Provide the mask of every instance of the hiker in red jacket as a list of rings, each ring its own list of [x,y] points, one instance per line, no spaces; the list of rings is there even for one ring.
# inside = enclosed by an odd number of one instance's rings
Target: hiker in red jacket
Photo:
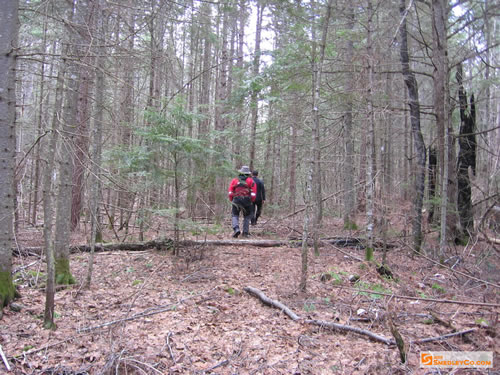
[[[236,238],[240,235],[239,219],[240,211],[243,215],[243,237],[247,237],[250,235],[249,230],[250,222],[253,215],[253,203],[256,199],[257,187],[252,178],[251,177],[251,172],[248,166],[242,166],[239,171],[239,176],[231,181],[228,191],[228,197],[232,204],[232,219],[233,237]]]

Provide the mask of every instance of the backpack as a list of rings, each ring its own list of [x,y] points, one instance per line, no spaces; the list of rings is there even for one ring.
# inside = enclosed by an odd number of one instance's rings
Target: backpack
[[[250,186],[246,183],[247,176],[243,175],[242,174],[239,178],[238,184],[234,187],[234,197],[250,197],[251,195],[251,190]]]

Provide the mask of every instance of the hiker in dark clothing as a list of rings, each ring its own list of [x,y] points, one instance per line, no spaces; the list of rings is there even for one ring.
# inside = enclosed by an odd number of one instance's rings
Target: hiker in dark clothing
[[[232,204],[232,219],[233,237],[236,238],[240,235],[239,218],[240,211],[243,215],[243,237],[247,237],[250,235],[249,231],[249,227],[253,214],[253,203],[256,197],[257,190],[257,186],[251,177],[251,172],[248,166],[243,166],[239,171],[239,176],[231,181],[228,191],[228,197]]]
[[[262,208],[264,203],[266,199],[265,194],[265,187],[263,181],[258,178],[258,171],[254,170],[252,173],[252,178],[256,185],[257,189],[256,198],[253,204],[253,212],[251,224],[256,226],[258,218],[262,215]]]

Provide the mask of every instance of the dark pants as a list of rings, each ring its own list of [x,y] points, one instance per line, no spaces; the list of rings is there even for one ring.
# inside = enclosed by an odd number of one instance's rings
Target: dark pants
[[[250,197],[234,197],[232,203],[232,227],[234,231],[239,231],[239,217],[241,212],[243,216],[243,233],[248,235],[249,231],[249,227],[253,214],[253,208],[252,203]]]
[[[252,224],[256,224],[259,217],[261,216],[262,212],[263,201],[257,201],[253,203],[252,223]]]

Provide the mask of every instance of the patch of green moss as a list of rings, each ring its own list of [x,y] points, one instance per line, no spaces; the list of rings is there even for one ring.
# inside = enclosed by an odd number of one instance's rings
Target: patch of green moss
[[[357,225],[354,221],[348,220],[347,219],[344,223],[344,229],[347,230],[358,230],[358,226]]]
[[[7,306],[10,301],[14,299],[16,292],[12,277],[10,272],[0,272],[0,307]]]
[[[367,247],[365,251],[365,260],[368,261],[373,261],[374,257],[373,248],[369,247]]]
[[[56,284],[61,285],[69,285],[77,283],[70,271],[69,259],[65,258],[60,258],[55,260],[55,278]]]

